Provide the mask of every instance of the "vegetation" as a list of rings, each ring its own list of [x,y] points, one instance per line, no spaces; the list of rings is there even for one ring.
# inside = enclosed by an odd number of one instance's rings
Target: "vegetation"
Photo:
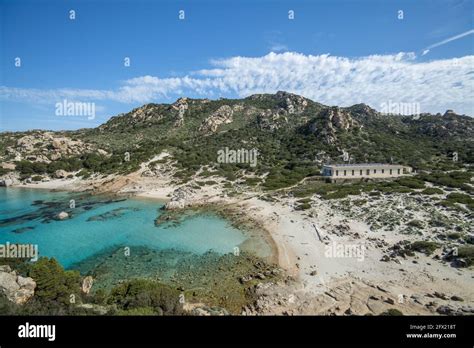
[[[407,249],[418,252],[423,253],[429,256],[430,255],[438,248],[441,246],[438,243],[429,241],[416,241],[408,245]]]

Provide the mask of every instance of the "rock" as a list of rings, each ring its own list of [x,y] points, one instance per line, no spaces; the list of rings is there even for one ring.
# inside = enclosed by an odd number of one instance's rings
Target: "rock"
[[[20,289],[20,287],[17,282],[17,278],[16,274],[14,274],[7,272],[0,272],[0,290],[1,290],[8,295],[10,293],[12,293]]]
[[[86,276],[83,280],[81,290],[82,288],[82,292],[86,294],[90,294],[89,293],[92,287],[93,283],[93,277],[91,276]]]
[[[13,180],[8,178],[9,179],[6,179],[0,180],[0,186],[3,187],[7,187],[13,185]]]
[[[175,121],[174,126],[176,127],[180,127],[184,125],[184,115],[186,111],[187,109],[188,111],[188,102],[187,104],[188,99],[186,98],[179,98],[171,107],[176,110],[178,111]]]
[[[34,294],[34,289],[36,288],[36,284],[32,278],[27,277],[17,276],[16,272],[11,270],[10,266],[0,266],[0,291],[6,296],[8,300],[17,304],[21,305],[27,302]]]
[[[240,277],[239,281],[242,285],[243,284],[252,280],[254,278],[250,275],[245,276],[241,277]]]
[[[0,268],[0,272],[6,272],[10,273],[11,271],[11,267],[8,265],[1,265]]]
[[[451,296],[451,300],[456,301],[462,301],[460,302],[464,301],[464,299],[456,295],[452,295],[454,296]]]
[[[462,258],[458,258],[454,260],[453,265],[455,267],[459,268],[463,268],[468,267],[468,264],[466,260]]]
[[[395,301],[393,299],[389,298],[388,297],[385,301],[385,302],[390,304],[393,305],[395,304]]]
[[[54,174],[55,178],[66,178],[68,176],[68,172],[67,172],[64,170],[56,170]]]
[[[216,307],[209,307],[205,306],[203,307],[197,307],[192,309],[191,312],[192,315],[203,316],[225,316],[230,314],[224,308]]]
[[[448,305],[442,305],[436,309],[436,312],[443,315],[449,315],[453,313],[454,313],[454,308]]]
[[[88,310],[92,310],[94,312],[99,315],[103,315],[107,314],[108,311],[106,307],[101,305],[86,303],[82,304],[78,304],[77,307],[79,308],[83,308]]]
[[[435,291],[433,295],[433,296],[444,300],[448,300],[448,298],[445,294],[438,292]]]
[[[21,305],[27,302],[34,294],[34,290],[23,288],[22,288],[13,293],[10,298],[11,301],[19,305]]]
[[[227,105],[223,105],[209,116],[209,117],[205,119],[199,128],[200,131],[209,132],[213,133],[217,131],[219,125],[223,124],[227,124],[232,122],[233,111],[231,107]]]
[[[23,288],[30,290],[34,290],[36,286],[36,284],[34,280],[30,277],[26,277],[18,276],[17,278],[17,282],[20,287]]]
[[[165,205],[164,209],[167,210],[171,210],[182,209],[186,207],[187,203],[192,197],[196,193],[195,190],[187,186],[184,186],[177,189],[173,192],[171,196],[171,200]]]
[[[64,212],[60,212],[57,216],[58,219],[60,220],[64,220],[69,218],[69,214],[68,213],[63,211]]]
[[[312,276],[316,276],[317,275],[317,271],[316,270],[312,270],[314,271],[311,271],[309,275]]]

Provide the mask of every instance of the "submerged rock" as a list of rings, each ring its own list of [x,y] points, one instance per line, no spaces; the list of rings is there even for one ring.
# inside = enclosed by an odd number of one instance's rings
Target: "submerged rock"
[[[57,216],[58,219],[60,220],[64,220],[69,218],[69,214],[68,213],[63,211],[64,212],[60,212]]]

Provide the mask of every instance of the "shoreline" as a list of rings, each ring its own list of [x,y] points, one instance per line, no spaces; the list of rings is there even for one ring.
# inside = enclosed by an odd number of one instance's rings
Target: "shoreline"
[[[352,218],[348,218],[341,212],[333,209],[331,202],[313,198],[317,205],[309,211],[298,211],[294,209],[295,197],[277,196],[273,202],[262,200],[257,194],[228,197],[222,188],[205,186],[186,198],[186,206],[182,209],[211,210],[217,212],[239,228],[246,223],[256,227],[270,239],[276,255],[275,260],[279,267],[285,270],[291,281],[275,284],[261,291],[262,303],[257,302],[254,309],[248,309],[247,314],[282,314],[345,315],[349,313],[363,315],[369,313],[376,315],[394,307],[405,314],[420,315],[438,314],[435,307],[428,304],[439,302],[450,305],[449,296],[454,295],[463,297],[466,301],[454,305],[474,307],[474,300],[470,291],[474,286],[471,269],[455,269],[448,265],[433,261],[432,257],[419,254],[414,258],[396,262],[381,262],[385,250],[379,245],[390,245],[407,238],[413,240],[420,237],[373,231],[365,222]],[[19,185],[31,188],[62,189],[68,191],[82,191],[86,188],[97,187],[101,189],[90,193],[112,193],[120,195],[127,194],[131,198],[159,201],[163,203],[171,201],[173,192],[187,185],[174,185],[168,180],[155,180],[139,177],[136,173],[124,177],[85,181],[71,180],[56,181],[39,187],[35,184]],[[354,258],[326,257],[328,246],[337,245],[364,245],[366,249],[363,263]],[[438,294],[449,294],[448,300],[424,298],[435,290]],[[400,295],[406,302],[396,303]],[[104,187],[100,181],[110,183]],[[346,230],[339,230],[343,225]]]

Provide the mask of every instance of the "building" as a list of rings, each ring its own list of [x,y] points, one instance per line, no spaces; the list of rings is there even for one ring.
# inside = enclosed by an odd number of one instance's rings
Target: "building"
[[[324,165],[322,169],[322,175],[328,178],[333,182],[342,180],[353,179],[360,179],[364,178],[373,179],[380,179],[398,177],[412,173],[412,168],[407,166],[393,164],[371,163],[364,163],[362,164],[332,164]]]

